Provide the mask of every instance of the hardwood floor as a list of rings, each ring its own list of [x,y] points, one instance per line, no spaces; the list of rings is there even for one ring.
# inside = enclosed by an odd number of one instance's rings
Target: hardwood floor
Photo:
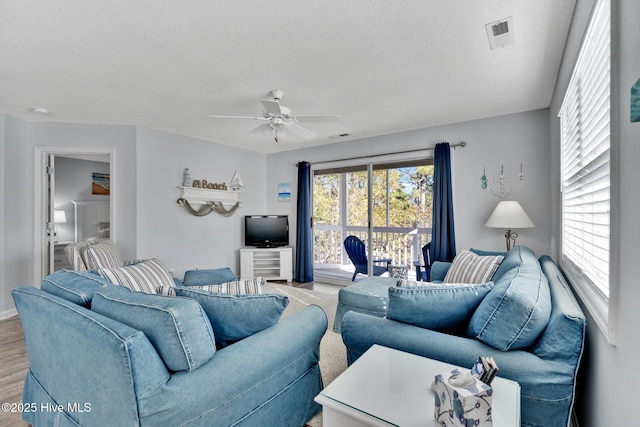
[[[17,316],[0,321],[0,403],[15,403],[22,402],[22,392],[24,379],[28,368],[28,363],[22,330]],[[21,414],[16,412],[10,412],[0,411],[0,427],[29,426],[21,420]]]

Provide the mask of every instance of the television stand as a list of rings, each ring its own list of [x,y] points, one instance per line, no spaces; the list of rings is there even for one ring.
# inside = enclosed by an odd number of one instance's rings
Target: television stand
[[[280,247],[285,245],[281,245],[271,244],[267,243],[267,244],[260,245],[255,248],[260,249],[270,249]]]
[[[293,277],[292,247],[288,246],[262,248],[254,247],[244,247],[240,249],[240,280],[248,280],[257,277],[263,277],[267,280],[285,280],[292,283]]]

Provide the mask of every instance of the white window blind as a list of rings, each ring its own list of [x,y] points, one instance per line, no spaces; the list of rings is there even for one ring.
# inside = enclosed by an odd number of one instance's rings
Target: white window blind
[[[562,233],[562,262],[577,273],[597,299],[607,302],[609,293],[610,197],[610,0],[599,0],[594,9],[559,115],[561,122]]]

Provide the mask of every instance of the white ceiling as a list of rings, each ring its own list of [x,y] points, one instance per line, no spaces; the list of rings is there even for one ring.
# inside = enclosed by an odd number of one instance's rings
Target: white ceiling
[[[25,120],[84,123],[133,124],[266,153],[281,151],[549,107],[576,0],[241,0],[173,0],[0,0],[0,111]],[[267,136],[244,135],[261,123],[249,120],[207,118],[208,114],[262,116],[261,100],[274,88],[285,91],[281,103],[299,115],[341,114],[342,122],[304,124],[319,136],[308,141],[291,136],[278,142]],[[515,45],[490,50],[485,24],[513,16]],[[30,110],[39,107],[51,110],[47,117]],[[336,140],[327,137],[347,132],[351,136]]]

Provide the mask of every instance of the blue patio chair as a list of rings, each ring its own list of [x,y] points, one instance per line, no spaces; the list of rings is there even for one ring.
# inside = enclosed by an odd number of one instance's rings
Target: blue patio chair
[[[430,274],[431,264],[430,251],[431,241],[422,247],[422,252],[424,265],[422,265],[420,261],[414,261],[413,263],[416,270],[416,280],[421,281],[430,282]]]
[[[355,271],[351,280],[354,281],[358,273],[368,275],[368,266],[367,253],[365,245],[357,236],[348,236],[343,243],[348,256],[355,267]],[[391,261],[391,259],[377,259],[372,261],[375,263],[385,263],[385,266],[373,266],[373,276],[379,276],[386,272]]]

